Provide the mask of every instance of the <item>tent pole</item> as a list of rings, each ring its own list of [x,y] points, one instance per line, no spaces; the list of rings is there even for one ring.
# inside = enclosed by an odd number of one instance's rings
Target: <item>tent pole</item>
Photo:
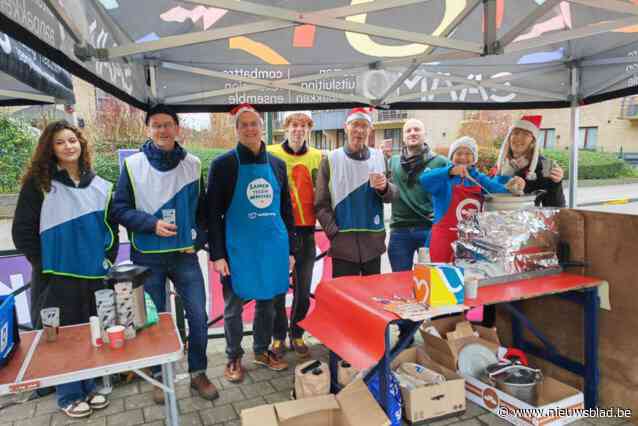
[[[578,100],[580,81],[580,69],[576,66],[572,66],[570,70],[571,76],[571,96],[570,119],[570,139],[571,143],[570,147],[569,178],[569,197],[568,208],[577,208],[578,159],[579,145],[579,109]]]

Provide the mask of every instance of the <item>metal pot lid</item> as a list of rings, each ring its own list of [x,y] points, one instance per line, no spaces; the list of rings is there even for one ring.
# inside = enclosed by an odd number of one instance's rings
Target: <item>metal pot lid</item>
[[[491,365],[488,369],[495,380],[506,384],[523,385],[532,385],[539,381],[541,371],[520,365],[512,365],[508,366],[498,365]]]

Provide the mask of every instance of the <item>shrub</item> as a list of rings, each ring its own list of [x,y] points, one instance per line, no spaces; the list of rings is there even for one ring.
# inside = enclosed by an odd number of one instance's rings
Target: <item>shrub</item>
[[[37,137],[29,125],[23,122],[17,121],[0,115],[0,193],[9,193],[18,192],[20,187],[20,180],[24,170],[25,165],[29,162],[32,151],[37,142]]]
[[[119,166],[117,153],[114,154],[100,153],[93,156],[93,165],[95,170],[98,175],[114,183],[117,182],[119,175]],[[188,151],[199,158],[202,164],[202,169],[205,179],[207,179],[209,167],[211,163],[211,161],[226,150],[222,149],[191,148],[187,147]]]
[[[604,179],[617,178],[627,174],[630,167],[624,160],[618,159],[616,154],[584,150],[580,150],[578,158],[578,179]],[[565,170],[565,178],[569,178],[569,158],[570,154],[569,150],[564,150],[546,149],[543,153],[544,156],[556,161]]]

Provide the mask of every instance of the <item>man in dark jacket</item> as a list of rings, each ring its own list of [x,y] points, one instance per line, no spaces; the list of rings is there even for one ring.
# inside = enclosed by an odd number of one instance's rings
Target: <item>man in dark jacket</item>
[[[118,182],[113,202],[113,214],[117,221],[127,228],[131,243],[131,259],[135,264],[147,266],[151,269],[151,274],[144,285],[159,311],[166,311],[165,279],[170,278],[183,301],[189,326],[188,357],[191,386],[205,399],[212,400],[218,398],[218,391],[206,376],[207,362],[206,350],[208,341],[204,280],[196,253],[206,227],[205,218],[201,213],[206,202],[202,179],[200,160],[187,152],[176,140],[179,134],[179,120],[176,113],[164,106],[159,105],[148,111],[146,118],[150,139],[146,141],[139,152],[127,158]],[[164,404],[164,392],[156,386],[153,397],[156,403]],[[159,374],[159,368],[154,366],[154,375]]]
[[[233,110],[236,131],[239,141],[236,148],[215,159],[210,167],[208,188],[209,240],[210,257],[216,271],[221,273],[225,305],[224,312],[224,327],[227,346],[226,351],[228,359],[224,374],[227,381],[240,383],[245,375],[241,362],[242,353],[241,342],[243,335],[242,313],[244,300],[256,300],[255,318],[253,324],[255,363],[279,372],[287,368],[287,363],[268,349],[272,339],[274,310],[273,300],[288,290],[289,272],[294,265],[295,231],[285,163],[267,152],[265,143],[261,139],[264,122],[252,106],[243,103]]]
[[[329,253],[332,257],[333,277],[348,275],[371,275],[380,273],[380,257],[385,251],[385,226],[383,216],[383,203],[390,203],[397,194],[396,187],[385,178],[385,161],[383,153],[379,149],[369,148],[366,144],[373,127],[369,111],[363,108],[354,108],[346,119],[346,133],[348,140],[346,145],[330,152],[320,165],[315,196],[315,206],[317,218],[331,242]]]

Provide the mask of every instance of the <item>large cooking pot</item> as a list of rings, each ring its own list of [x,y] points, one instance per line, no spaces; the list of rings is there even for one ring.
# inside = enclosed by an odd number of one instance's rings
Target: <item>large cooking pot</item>
[[[531,368],[520,364],[504,363],[490,365],[485,369],[490,383],[494,384],[500,390],[532,405],[536,405],[538,397],[538,386],[542,381],[543,378],[541,370]]]
[[[529,194],[520,195],[508,193],[497,193],[499,194],[492,193],[485,195],[484,211],[513,210],[517,210],[535,207],[535,203],[538,197],[539,197],[547,192],[544,190],[536,190]]]

